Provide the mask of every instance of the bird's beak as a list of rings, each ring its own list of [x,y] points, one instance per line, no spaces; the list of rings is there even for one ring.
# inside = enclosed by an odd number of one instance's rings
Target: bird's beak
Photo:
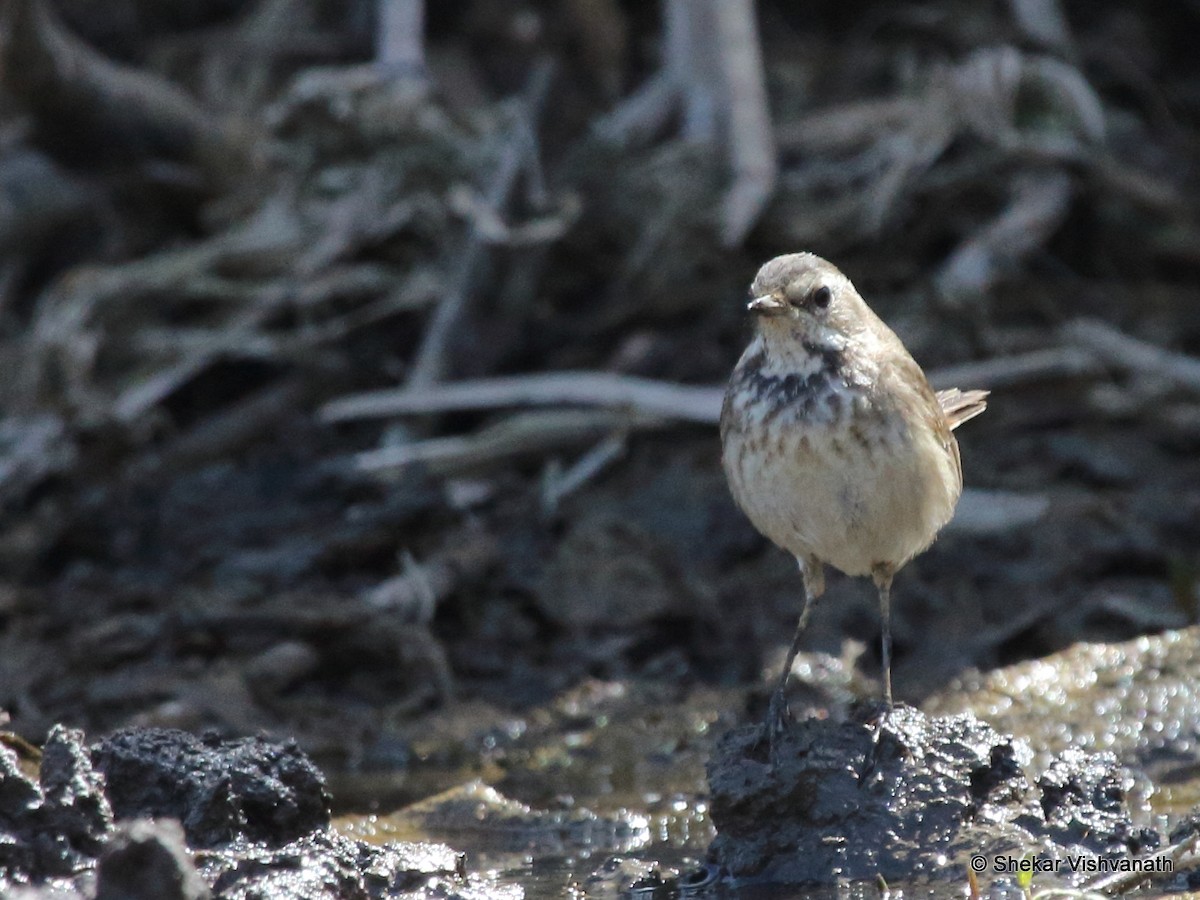
[[[764,295],[752,299],[747,306],[747,310],[757,315],[768,316],[776,316],[787,312],[787,304],[776,296],[770,295]]]

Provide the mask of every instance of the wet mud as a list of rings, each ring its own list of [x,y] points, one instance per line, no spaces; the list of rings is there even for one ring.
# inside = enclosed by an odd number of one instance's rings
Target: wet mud
[[[1071,855],[1137,855],[1157,849],[1164,839],[1146,824],[1148,810],[1129,805],[1127,794],[1133,781],[1111,754],[1064,753],[1042,772],[1030,771],[1032,755],[1027,745],[1001,733],[970,715],[932,718],[914,709],[898,707],[884,717],[879,707],[860,706],[845,722],[811,718],[793,726],[770,744],[763,725],[743,727],[721,738],[709,767],[712,816],[717,832],[710,856],[738,882],[756,881],[814,885],[885,878],[887,882],[944,879],[965,883],[970,857],[1036,854],[1054,859]]]
[[[178,731],[131,729],[88,747],[81,732],[55,727],[44,747],[36,780],[24,772],[14,751],[0,746],[0,893],[6,896],[21,888],[23,897],[147,900],[276,897],[352,900],[388,897],[519,897],[521,892],[466,874],[462,854],[444,845],[427,842],[389,842],[385,847],[354,840],[330,828],[329,798],[322,774],[295,748],[253,738],[234,742],[204,741]]]
[[[1183,887],[1198,877],[1187,770],[1162,762],[1181,755],[1195,726],[1189,704],[1164,701],[1189,696],[1194,629],[1117,645],[1085,646],[1038,662],[1037,676],[1052,684],[1076,684],[1077,703],[1026,700],[997,709],[1000,685],[1028,685],[1032,663],[992,672],[990,692],[946,689],[929,707],[978,704],[980,712],[932,713],[901,705],[887,716],[872,702],[848,703],[845,670],[832,659],[802,654],[792,695],[798,720],[771,745],[758,718],[761,701],[754,690],[667,692],[614,683],[588,682],[521,719],[475,705],[430,716],[390,788],[396,809],[332,818],[329,781],[295,744],[131,727],[89,746],[78,731],[55,727],[37,759],[0,749],[0,867],[6,884],[63,896],[154,896],[168,884],[174,897],[244,897],[263,890],[299,897],[452,896],[556,897],[566,888],[581,896],[688,896],[789,885],[803,892],[878,880],[919,892],[961,892],[976,855],[990,860],[976,880],[991,893],[1017,890],[1016,872],[995,870],[996,860],[1037,860],[1037,885],[1088,887],[1097,877],[1078,861],[1171,859],[1174,868],[1142,879],[1158,891]],[[1165,702],[1146,704],[1139,733],[1132,736],[1126,716],[1095,717],[1088,740],[1115,751],[1090,750],[1044,737],[1079,729],[1084,697],[1097,710],[1140,696],[1138,683]],[[983,721],[1005,711],[1010,730]],[[338,776],[333,781],[363,792],[367,786]],[[1155,715],[1174,729],[1168,742]]]

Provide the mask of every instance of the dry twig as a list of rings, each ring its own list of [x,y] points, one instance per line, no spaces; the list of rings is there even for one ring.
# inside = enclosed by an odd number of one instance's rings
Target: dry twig
[[[103,135],[105,145],[118,144],[131,156],[161,156],[193,162],[205,170],[215,183],[227,183],[230,174],[247,165],[249,143],[238,139],[180,88],[154,75],[112,62],[69,33],[46,0],[13,0],[0,6],[0,77],[12,95],[28,106],[37,118],[61,129],[66,118],[81,135]]]
[[[424,0],[377,0],[376,60],[382,66],[392,72],[402,75],[423,75],[425,68],[424,37]]]
[[[1001,274],[1014,269],[1019,261],[1045,244],[1057,229],[1067,214],[1072,194],[1070,176],[1063,172],[1048,171],[1017,179],[1009,205],[995,218],[983,226],[957,247],[935,276],[934,285],[940,297],[951,303],[960,303],[966,298],[987,293]]]
[[[1102,101],[1078,69],[1062,60],[1003,46],[978,50],[957,66],[934,70],[924,89],[915,97],[892,97],[861,101],[815,113],[779,127],[780,147],[805,151],[811,159],[784,176],[787,222],[782,226],[786,233],[828,235],[843,232],[851,239],[877,233],[896,219],[905,199],[938,187],[932,172],[951,143],[965,136],[988,150],[973,164],[984,169],[971,179],[974,184],[996,172],[1013,177],[999,166],[1015,160],[1018,172],[1040,161],[1048,193],[1044,199],[1020,188],[1010,208],[963,248],[963,258],[955,261],[951,272],[986,282],[995,263],[974,258],[985,244],[990,258],[1016,232],[1017,218],[1032,219],[1035,227],[1018,253],[1001,254],[1016,258],[1043,242],[1061,217],[1061,189],[1048,179],[1065,179],[1064,165],[1088,165],[1102,156],[1098,149],[1106,134]],[[1031,102],[1047,109],[1042,115],[1031,115]]]
[[[135,458],[127,470],[130,480],[138,481],[151,474],[162,476],[176,473],[235,453],[278,426],[302,404],[307,394],[306,385],[298,379],[288,379],[267,387],[199,422],[161,447]]]
[[[70,470],[77,460],[77,447],[68,435],[64,422],[56,416],[44,415],[38,417],[24,418],[8,417],[0,418],[0,501],[10,502],[17,500],[51,474]]]
[[[626,452],[628,443],[626,434],[618,433],[606,437],[587,451],[566,470],[554,460],[547,467],[543,474],[541,489],[541,504],[543,512],[548,515],[553,514],[562,500],[583,486]]]
[[[352,467],[364,472],[395,471],[418,462],[443,473],[496,464],[512,457],[585,442],[608,433],[665,426],[669,420],[665,417],[616,412],[602,409],[585,410],[559,410],[519,413],[468,436],[438,438],[385,447],[355,455],[352,460]]]
[[[714,425],[718,420],[724,390],[722,386],[692,386],[606,372],[566,371],[462,381],[416,388],[376,390],[334,399],[320,409],[319,418],[327,423],[384,418],[409,414],[426,414],[532,406],[597,406],[617,410],[628,410],[639,415]],[[994,389],[1050,380],[1095,375],[1102,369],[1092,355],[1070,348],[1055,348],[967,363],[932,371],[928,375],[935,388],[962,385]]]
[[[681,134],[685,141],[725,150],[733,179],[722,206],[722,240],[728,246],[738,246],[760,216],[775,189],[778,167],[753,0],[664,0],[664,69],[592,128],[595,135],[626,146],[643,141],[662,130],[673,111],[682,110]]]
[[[1069,55],[1075,47],[1068,23],[1058,0],[1008,0],[1015,21],[1024,34],[1045,48]]]
[[[490,252],[490,242],[473,222],[461,258],[455,261],[453,281],[428,325],[413,363],[408,384],[416,386],[439,381],[445,375],[448,365],[446,354],[450,338],[462,321],[481,266],[486,262]],[[499,212],[506,207],[532,147],[529,137],[549,87],[553,68],[549,61],[543,59],[533,68],[522,96],[523,120],[515,124],[507,140],[502,158],[486,194],[487,206]]]
[[[664,37],[666,68],[682,105],[683,114],[682,135],[685,140],[710,145],[715,143],[720,133],[719,112],[722,90],[715,0],[665,0],[664,17]]]
[[[773,194],[778,171],[775,146],[765,85],[765,74],[755,18],[755,8],[752,0],[720,0],[715,9],[725,101],[728,118],[726,125],[733,182],[725,198],[722,219],[722,239],[727,247],[739,246]]]
[[[481,531],[472,531],[447,542],[444,548],[424,561],[418,562],[407,552],[403,553],[401,573],[374,586],[361,595],[369,609],[398,611],[415,624],[429,625],[437,605],[465,582],[477,581],[499,556],[499,548],[494,538]]]
[[[967,487],[963,492],[953,518],[946,528],[946,533],[957,533],[977,536],[1003,533],[1031,525],[1041,519],[1049,509],[1050,503],[1049,497],[1041,494],[1027,494]]]
[[[1183,871],[1194,867],[1200,860],[1200,835],[1192,833],[1181,840],[1143,858],[1147,861],[1170,861],[1169,865],[1164,864],[1157,868],[1151,865],[1125,872],[1118,872],[1098,877],[1085,885],[1084,889],[1103,897],[1126,894],[1149,882],[1170,880],[1156,877],[1156,873],[1170,876],[1177,871]]]
[[[1046,349],[959,364],[929,371],[928,376],[931,384],[938,389],[966,385],[995,390],[1064,379],[1093,377],[1102,373],[1103,368],[1094,355],[1072,347],[1054,347]]]
[[[1130,336],[1098,320],[1090,319],[1078,319],[1063,325],[1062,334],[1065,340],[1074,345],[1092,351],[1106,363],[1117,368],[1160,378],[1193,392],[1200,392],[1200,359],[1173,352]]]
[[[628,148],[646,143],[655,135],[662,132],[678,104],[679,95],[674,77],[667,69],[648,79],[641,87],[610,112],[595,121],[591,129],[593,134],[601,140]]]
[[[710,424],[717,421],[724,388],[691,386],[604,372],[557,372],[551,373],[463,381],[425,387],[367,392],[334,400],[324,406],[319,414],[322,421],[333,422],[367,418],[383,418],[405,413],[434,413],[525,406],[553,406],[586,405],[630,410],[638,414]]]

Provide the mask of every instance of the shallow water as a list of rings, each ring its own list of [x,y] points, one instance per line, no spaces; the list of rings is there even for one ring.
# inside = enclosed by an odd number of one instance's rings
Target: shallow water
[[[431,726],[414,745],[417,760],[402,774],[413,797],[426,797],[388,814],[346,816],[337,823],[346,833],[372,840],[428,840],[444,842],[465,853],[470,871],[495,873],[500,886],[519,887],[527,899],[614,895],[640,872],[636,861],[657,865],[665,878],[676,873],[698,884],[630,891],[664,897],[698,892],[777,900],[824,897],[880,897],[881,885],[867,882],[817,889],[772,886],[714,887],[708,880],[704,856],[714,833],[706,802],[705,762],[716,738],[739,721],[747,702],[745,689],[701,689],[685,694],[658,686],[594,682],[584,685],[545,708],[518,719],[508,716],[489,723],[479,709],[464,710],[458,722]],[[1027,740],[1038,758],[1071,746],[1114,752],[1137,778],[1130,802],[1144,810],[1145,822],[1163,832],[1200,802],[1200,764],[1195,753],[1200,727],[1198,634],[1190,629],[1116,645],[1082,645],[1046,659],[1014,666],[953,687],[928,705],[938,713],[972,711],[1001,730]],[[933,884],[890,885],[888,896],[963,897],[969,889],[964,878]],[[1014,875],[997,875],[989,869],[977,879],[982,896],[1023,897]],[[1032,889],[1066,886],[1062,879],[1037,874]],[[1160,881],[1142,896],[1160,896],[1170,882]],[[616,858],[628,860],[621,871],[613,871]]]

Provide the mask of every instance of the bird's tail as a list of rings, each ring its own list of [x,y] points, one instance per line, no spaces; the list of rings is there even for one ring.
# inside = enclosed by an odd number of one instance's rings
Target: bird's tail
[[[987,407],[986,399],[990,392],[986,390],[975,390],[963,391],[957,388],[937,391],[937,398],[942,409],[952,430],[983,412]]]

